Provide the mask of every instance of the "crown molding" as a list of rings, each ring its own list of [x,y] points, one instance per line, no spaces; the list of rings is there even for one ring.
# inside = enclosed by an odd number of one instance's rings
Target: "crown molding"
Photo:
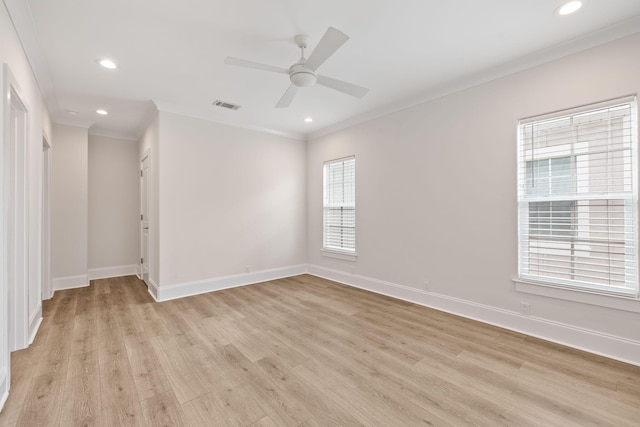
[[[28,2],[23,0],[2,0],[5,6],[29,63],[33,74],[47,106],[50,111],[54,111],[58,106],[53,84],[41,45],[30,8]]]
[[[452,94],[510,75],[599,46],[640,32],[640,15],[638,15],[610,26],[575,38],[567,41],[526,55],[464,78],[448,82],[429,89],[412,98],[402,100],[351,118],[336,124],[322,128],[307,135],[308,141],[391,114]]]

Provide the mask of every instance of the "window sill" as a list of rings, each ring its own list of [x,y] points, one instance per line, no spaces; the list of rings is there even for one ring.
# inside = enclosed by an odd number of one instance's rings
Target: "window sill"
[[[557,287],[552,285],[518,278],[513,280],[517,292],[525,293],[570,301],[631,312],[640,313],[640,300],[631,296],[613,295],[586,290]]]
[[[351,261],[353,262],[357,260],[357,253],[353,252],[345,252],[334,250],[323,248],[321,250],[322,256],[326,257],[339,259],[347,261]]]

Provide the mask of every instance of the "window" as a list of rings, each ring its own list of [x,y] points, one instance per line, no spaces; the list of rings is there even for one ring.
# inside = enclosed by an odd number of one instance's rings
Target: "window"
[[[637,244],[637,111],[635,98],[626,98],[573,110],[521,120],[518,126],[519,153],[518,164],[519,244],[519,278],[551,285],[634,297],[638,297]]]
[[[355,157],[350,157],[331,161],[325,163],[323,171],[324,179],[323,226],[323,249],[333,251],[345,252],[351,254],[355,254],[356,243],[355,228]]]

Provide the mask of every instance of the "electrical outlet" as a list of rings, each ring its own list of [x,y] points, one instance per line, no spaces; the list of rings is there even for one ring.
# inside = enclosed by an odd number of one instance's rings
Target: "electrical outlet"
[[[425,291],[429,291],[429,281],[427,280],[425,280],[423,284],[423,287]]]
[[[521,302],[520,305],[520,310],[521,314],[526,315],[530,315],[530,304],[525,302]]]

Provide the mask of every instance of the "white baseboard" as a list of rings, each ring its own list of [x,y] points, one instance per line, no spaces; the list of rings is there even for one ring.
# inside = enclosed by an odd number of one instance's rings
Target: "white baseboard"
[[[0,410],[1,412],[8,398],[9,392],[9,383],[7,375],[7,367],[3,367],[2,371],[0,373]]]
[[[357,275],[309,264],[308,269],[309,274],[373,292],[385,295],[493,325],[585,351],[632,364],[640,366],[640,342],[610,335],[532,316],[526,316],[519,313],[431,292]]]
[[[42,304],[40,304],[37,310],[35,310],[31,317],[29,321],[29,338],[28,345],[32,344],[38,331],[43,319],[42,314]]]
[[[149,278],[148,281],[145,281],[148,287],[148,291],[154,299],[155,301],[159,301],[158,298],[158,286],[153,280]]]
[[[138,267],[137,263],[132,265],[117,266],[100,268],[89,269],[88,274],[89,280],[103,279],[108,278],[125,276],[130,275],[138,275]]]
[[[70,276],[55,278],[52,279],[53,291],[71,289],[85,287],[89,286],[89,279],[88,275],[79,275],[75,276]]]
[[[243,274],[233,275],[192,282],[166,286],[158,286],[154,284],[149,287],[149,291],[156,301],[164,301],[225,289],[253,284],[303,274],[307,272],[307,264],[298,265],[259,271]]]

